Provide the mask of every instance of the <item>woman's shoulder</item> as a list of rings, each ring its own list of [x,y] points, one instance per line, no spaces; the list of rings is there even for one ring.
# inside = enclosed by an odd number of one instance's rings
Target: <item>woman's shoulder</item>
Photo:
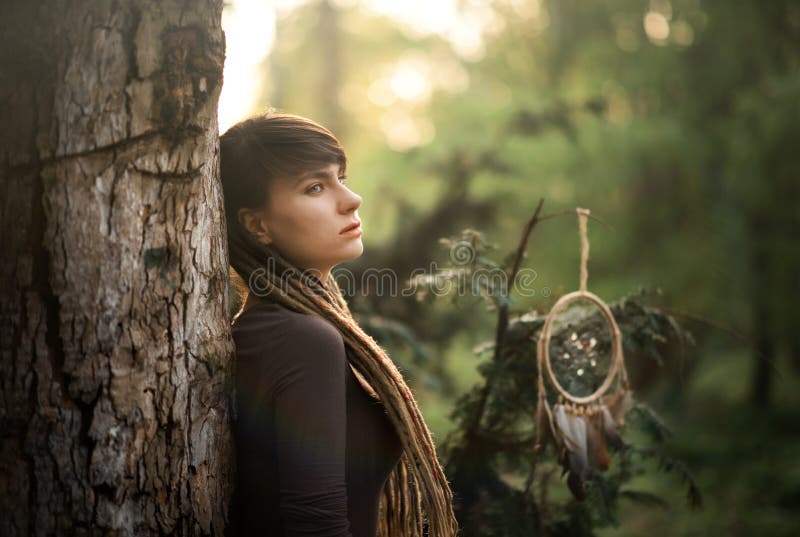
[[[268,345],[272,348],[300,349],[324,345],[337,347],[343,344],[342,336],[338,329],[329,321],[318,315],[294,311],[280,304],[262,301],[255,304],[238,315],[232,326],[232,334],[238,350]]]
[[[259,303],[245,311],[239,316],[232,330],[235,346],[238,383],[243,386],[253,383],[261,384],[259,390],[274,394],[283,392],[288,386],[315,385],[314,390],[322,391],[331,388],[331,381],[344,373],[347,361],[345,345],[342,335],[332,323],[316,314],[297,312],[276,304],[263,305]]]

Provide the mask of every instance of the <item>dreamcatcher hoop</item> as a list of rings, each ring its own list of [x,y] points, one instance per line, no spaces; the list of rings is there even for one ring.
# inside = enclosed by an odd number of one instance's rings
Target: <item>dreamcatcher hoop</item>
[[[587,265],[589,254],[589,244],[587,236],[587,220],[590,210],[577,207],[581,244],[580,289],[562,296],[553,306],[545,320],[537,345],[540,398],[545,396],[543,376],[545,370],[551,384],[563,398],[576,404],[586,405],[597,401],[609,390],[615,378],[619,378],[619,386],[623,389],[628,389],[627,373],[624,362],[621,332],[611,311],[605,302],[596,295],[586,290],[588,275]],[[611,330],[612,346],[610,367],[603,382],[592,394],[582,397],[576,396],[568,392],[558,381],[552,367],[549,349],[552,324],[559,312],[568,304],[582,299],[588,300],[599,309]]]
[[[621,334],[617,324],[609,308],[596,294],[583,290],[578,290],[561,297],[552,308],[545,321],[539,340],[539,347],[538,351],[540,376],[543,362],[550,382],[559,394],[569,401],[578,404],[588,404],[597,400],[606,393],[611,386],[618,371],[624,371],[624,363],[622,351]],[[612,360],[607,374],[602,384],[590,395],[579,397],[571,394],[559,383],[554,373],[550,360],[549,345],[551,338],[551,326],[558,312],[568,304],[583,299],[588,300],[596,305],[603,315],[612,332]]]

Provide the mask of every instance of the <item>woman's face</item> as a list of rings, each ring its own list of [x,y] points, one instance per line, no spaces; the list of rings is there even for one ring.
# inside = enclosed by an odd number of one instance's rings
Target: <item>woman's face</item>
[[[265,211],[255,212],[245,219],[256,218],[256,222],[244,223],[263,242],[273,244],[282,255],[302,269],[316,269],[320,273],[315,275],[326,281],[330,270],[339,263],[359,257],[363,251],[360,222],[357,211],[363,199],[346,187],[337,162],[315,168],[296,178],[274,181],[269,184],[268,203]],[[343,229],[356,223],[360,226],[354,231],[342,233]]]

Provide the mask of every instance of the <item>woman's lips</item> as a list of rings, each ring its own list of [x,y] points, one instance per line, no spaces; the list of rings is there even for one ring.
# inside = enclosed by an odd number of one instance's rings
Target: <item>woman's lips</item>
[[[361,236],[363,232],[362,231],[361,225],[359,222],[359,224],[345,231],[340,232],[341,235],[348,237],[356,237]]]

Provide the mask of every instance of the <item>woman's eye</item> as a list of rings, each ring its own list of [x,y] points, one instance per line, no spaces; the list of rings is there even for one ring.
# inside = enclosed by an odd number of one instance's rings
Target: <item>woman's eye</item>
[[[312,185],[305,191],[308,193],[315,193],[319,192],[323,185],[322,183],[316,183]],[[348,176],[344,175],[344,176],[337,177],[340,182],[340,183],[344,183],[348,180]]]

